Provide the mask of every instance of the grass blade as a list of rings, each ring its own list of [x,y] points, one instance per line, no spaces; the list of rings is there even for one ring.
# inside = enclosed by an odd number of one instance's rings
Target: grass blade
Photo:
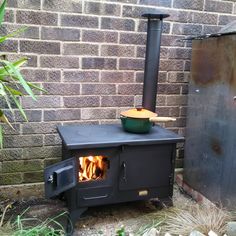
[[[60,236],[65,235],[65,231],[62,225],[57,221],[55,219],[67,213],[65,212],[64,212],[55,217],[46,219],[47,220],[42,221],[37,218],[28,218],[23,216],[29,208],[28,208],[20,215],[18,215],[16,221],[11,225],[11,227],[14,231],[14,233],[10,235],[15,236]],[[30,221],[34,222],[31,225]]]

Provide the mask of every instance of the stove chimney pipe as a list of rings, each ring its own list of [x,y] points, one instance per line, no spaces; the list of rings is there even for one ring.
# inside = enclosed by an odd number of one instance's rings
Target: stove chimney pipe
[[[145,66],[144,73],[143,98],[143,105],[142,103],[143,108],[147,109],[151,111],[155,112],[156,104],[157,85],[158,81],[159,64],[160,54],[161,35],[162,33],[163,18],[169,17],[169,15],[167,14],[153,14],[149,13],[151,14],[144,14],[141,16],[149,18],[148,19],[147,33],[146,50]]]

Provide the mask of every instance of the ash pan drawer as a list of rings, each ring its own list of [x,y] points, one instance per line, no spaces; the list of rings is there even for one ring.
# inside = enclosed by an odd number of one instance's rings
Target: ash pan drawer
[[[88,188],[78,189],[77,192],[77,204],[79,207],[93,204],[95,205],[105,202],[109,201],[110,197],[111,199],[113,188],[111,187],[102,187],[104,188],[99,187],[95,187],[93,188]]]

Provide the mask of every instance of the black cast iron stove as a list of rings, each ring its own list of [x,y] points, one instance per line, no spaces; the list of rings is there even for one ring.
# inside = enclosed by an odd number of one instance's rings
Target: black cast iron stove
[[[58,131],[62,139],[63,161],[46,168],[45,173],[45,191],[46,197],[52,197],[57,195],[62,192],[65,192],[67,202],[72,222],[75,222],[79,217],[88,207],[93,206],[115,203],[142,200],[158,197],[160,200],[169,201],[172,196],[173,188],[176,142],[183,142],[183,137],[158,126],[152,128],[151,132],[147,134],[137,134],[125,133],[122,129],[121,125],[83,125],[79,126],[62,126],[58,127]],[[100,159],[94,167],[97,158]],[[83,165],[87,165],[86,169]]]
[[[174,170],[175,164],[176,142],[183,142],[183,137],[158,126],[153,127],[150,133],[146,134],[137,134],[127,133],[123,131],[121,125],[78,125],[76,126],[62,126],[58,127],[58,131],[62,140],[62,161],[45,169],[45,195],[49,198],[53,197],[61,193],[65,193],[66,199],[72,222],[74,223],[88,207],[93,206],[115,203],[158,198],[163,201],[169,201],[173,193]],[[143,16],[148,18],[148,28],[144,79],[143,100],[143,107],[155,112],[159,61],[160,53],[160,46],[162,26],[162,19],[169,16],[166,14],[156,13],[158,14],[144,14]]]

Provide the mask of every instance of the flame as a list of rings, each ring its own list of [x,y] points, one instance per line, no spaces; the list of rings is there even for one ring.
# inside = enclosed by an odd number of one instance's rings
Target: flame
[[[105,176],[107,168],[107,158],[103,156],[89,156],[85,157],[79,157],[79,181],[85,181],[92,180],[103,179]]]

